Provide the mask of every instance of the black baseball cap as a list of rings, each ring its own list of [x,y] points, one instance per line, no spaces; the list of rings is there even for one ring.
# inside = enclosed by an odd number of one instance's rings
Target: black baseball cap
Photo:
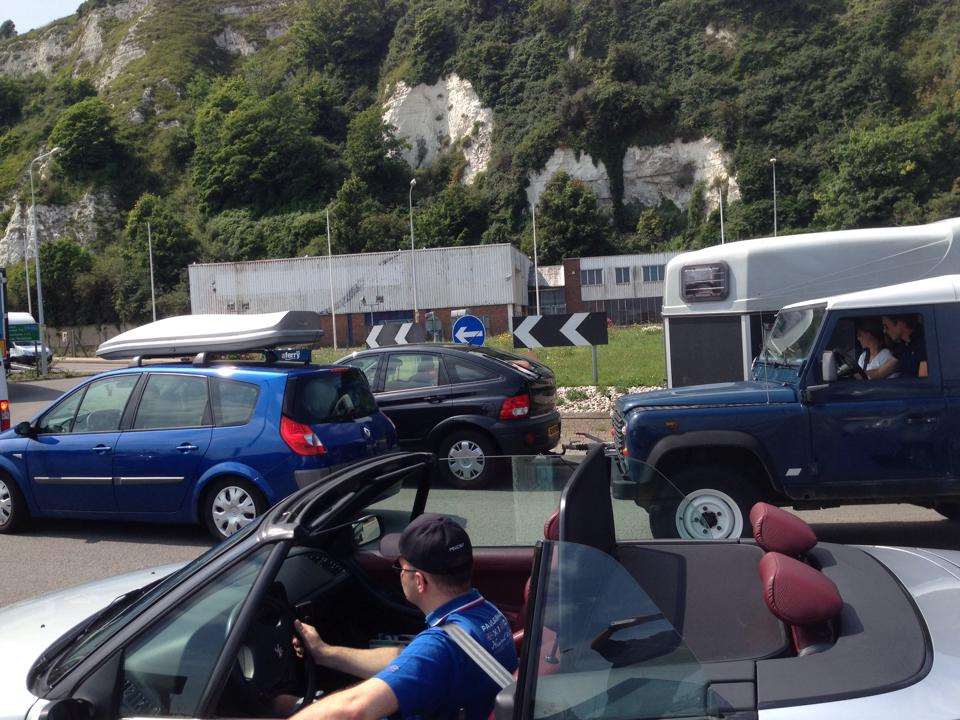
[[[432,574],[443,575],[452,574],[469,569],[472,565],[472,545],[464,528],[448,517],[442,515],[425,513],[410,523],[402,533],[385,536],[380,546],[381,553],[391,559],[404,558],[415,568]]]

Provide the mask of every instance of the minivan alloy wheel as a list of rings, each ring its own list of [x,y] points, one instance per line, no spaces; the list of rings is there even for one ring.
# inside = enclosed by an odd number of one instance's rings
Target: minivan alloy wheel
[[[464,439],[456,442],[451,446],[447,456],[450,472],[458,478],[467,481],[475,480],[483,471],[486,461],[484,453],[481,447],[471,440]]]
[[[242,488],[234,485],[228,485],[220,490],[215,497],[212,506],[212,515],[215,526],[223,536],[229,536],[255,519],[258,514],[254,500],[248,492]]]
[[[0,480],[0,524],[6,524],[9,520],[13,511],[13,499],[9,488],[3,480]]]

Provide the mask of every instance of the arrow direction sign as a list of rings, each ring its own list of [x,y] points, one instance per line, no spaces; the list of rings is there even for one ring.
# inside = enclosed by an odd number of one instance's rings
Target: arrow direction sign
[[[366,339],[366,343],[369,348],[377,348],[387,346],[400,345],[425,342],[427,337],[425,329],[422,324],[407,322],[397,322],[373,325]]]
[[[482,322],[478,317],[471,315],[464,315],[456,319],[452,329],[452,335],[455,343],[462,344],[467,344],[480,346],[484,344],[485,338],[485,328]]]
[[[592,346],[608,344],[607,319],[605,312],[585,313],[579,313],[552,315],[534,315],[514,318],[514,348],[558,347],[569,346]]]

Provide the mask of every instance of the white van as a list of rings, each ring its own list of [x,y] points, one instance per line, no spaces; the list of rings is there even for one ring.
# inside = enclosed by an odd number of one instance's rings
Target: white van
[[[664,287],[663,318],[668,386],[675,387],[750,379],[752,360],[760,353],[764,324],[770,325],[777,311],[792,303],[960,272],[960,217],[924,225],[814,233],[738,241],[681,254],[666,265]]]
[[[39,325],[36,320],[30,313],[20,312],[9,312],[8,317],[9,339],[9,355],[11,362],[32,365],[36,365],[40,357]],[[48,364],[52,361],[53,353],[49,346],[42,344],[47,357]]]

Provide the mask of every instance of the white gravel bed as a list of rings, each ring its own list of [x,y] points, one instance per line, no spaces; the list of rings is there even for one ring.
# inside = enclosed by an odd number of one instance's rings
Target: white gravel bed
[[[589,413],[608,414],[612,412],[615,400],[622,395],[663,389],[659,386],[638,386],[625,389],[612,387],[578,386],[574,387],[558,387],[557,392],[557,408],[563,414],[585,414]]]

